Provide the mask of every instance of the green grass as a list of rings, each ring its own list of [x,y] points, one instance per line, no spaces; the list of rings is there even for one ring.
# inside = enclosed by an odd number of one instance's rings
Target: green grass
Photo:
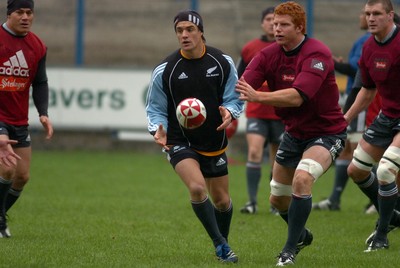
[[[188,193],[162,154],[152,154],[121,152],[37,152],[33,154],[31,178],[20,199],[9,213],[9,226],[12,233],[12,239],[0,239],[1,255],[0,267],[192,267],[222,267],[215,259],[211,242],[191,209]],[[301,252],[297,258],[297,267],[397,267],[400,245],[398,230],[389,235],[391,246],[389,250],[369,254],[363,253],[365,239],[371,232],[377,216],[363,214],[363,207],[368,201],[350,181],[342,199],[342,210],[338,212],[312,212],[307,225],[313,231],[314,241],[312,245]],[[238,209],[246,202],[245,169],[243,164],[230,166],[230,188],[235,210],[231,229],[230,244],[239,257],[238,267],[275,267],[276,256],[283,246],[286,238],[286,226],[280,217],[269,214],[267,201],[268,187],[266,178],[261,183],[259,197],[259,213],[255,215],[241,215]],[[333,170],[329,170],[314,186],[313,198],[316,202],[329,195],[332,183]],[[264,179],[269,173],[265,167]],[[243,156],[236,157],[243,162]]]

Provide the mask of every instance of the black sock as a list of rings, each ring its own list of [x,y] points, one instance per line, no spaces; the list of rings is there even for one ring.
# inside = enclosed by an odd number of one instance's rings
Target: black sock
[[[246,166],[247,186],[249,201],[254,204],[258,203],[257,202],[257,195],[259,184],[261,177],[261,163],[249,162],[247,162]]]
[[[295,254],[297,244],[301,236],[305,229],[305,225],[311,211],[312,205],[312,200],[311,196],[298,196],[292,195],[292,199],[291,203],[289,207],[288,216],[288,237],[285,245],[283,251],[288,252]]]
[[[288,211],[279,211],[279,215],[288,225]]]
[[[4,178],[0,177],[0,229],[4,229],[6,228],[6,224],[5,211],[6,213],[5,206],[6,198],[8,194],[8,192],[11,186],[12,182],[11,180],[5,180]]]
[[[329,200],[333,203],[340,204],[340,199],[344,189],[345,189],[348,179],[347,168],[350,162],[349,160],[344,160],[340,159],[335,161],[335,177],[334,184],[331,195],[330,194]]]
[[[206,199],[200,202],[191,202],[192,206],[193,209],[196,215],[203,225],[203,226],[206,230],[209,236],[212,240],[215,247],[226,242],[224,238],[221,234],[218,227],[214,211],[214,207],[208,197]]]
[[[398,211],[400,211],[400,195],[398,192],[396,204],[395,207],[395,209]]]
[[[392,183],[384,185],[379,185],[379,194],[378,198],[379,206],[379,222],[377,230],[377,236],[383,235],[386,237],[387,230],[390,222],[397,199],[397,195],[398,191],[396,183],[392,181]]]
[[[20,196],[22,191],[23,190],[16,190],[12,188],[10,188],[7,195],[5,203],[5,211],[7,212],[14,204]]]
[[[378,195],[378,191],[379,185],[375,175],[372,171],[369,176],[364,180],[360,182],[356,182],[356,183],[360,189],[369,199],[374,205],[379,212]]]
[[[229,233],[231,221],[233,213],[233,208],[232,201],[230,201],[230,205],[228,209],[224,211],[221,211],[214,207],[215,216],[216,218],[219,229],[220,232],[227,242],[228,240]]]

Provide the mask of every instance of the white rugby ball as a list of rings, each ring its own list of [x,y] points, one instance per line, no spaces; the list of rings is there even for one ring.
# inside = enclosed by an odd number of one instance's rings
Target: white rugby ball
[[[207,115],[206,109],[203,103],[199,99],[195,98],[187,98],[180,102],[176,110],[176,114],[178,121],[183,128],[190,129],[194,129],[199,127],[205,122]]]

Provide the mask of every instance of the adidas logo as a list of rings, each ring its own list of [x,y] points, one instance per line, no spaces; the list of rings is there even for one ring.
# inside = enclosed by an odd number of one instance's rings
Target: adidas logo
[[[324,144],[324,143],[320,137],[319,139],[314,142],[315,143]]]
[[[178,79],[186,79],[189,77],[183,72],[179,75]]]
[[[324,71],[324,66],[322,62],[319,62],[315,64],[314,63],[313,68],[318,69],[322,71]]]
[[[220,158],[216,164],[216,166],[221,166],[227,163],[226,162],[223,158]]]
[[[213,73],[217,68],[217,66],[207,69],[206,73],[206,77],[210,77],[219,76],[219,73],[213,74]]]
[[[29,77],[29,68],[23,53],[22,50],[18,50],[15,55],[9,58],[9,60],[3,63],[3,66],[0,66],[0,75],[15,76],[25,77]]]

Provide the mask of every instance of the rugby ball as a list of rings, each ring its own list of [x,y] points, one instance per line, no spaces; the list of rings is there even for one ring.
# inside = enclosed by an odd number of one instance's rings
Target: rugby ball
[[[176,116],[180,125],[187,129],[194,129],[200,127],[205,121],[207,116],[206,109],[203,103],[199,99],[195,98],[187,98],[180,102],[176,109]]]

